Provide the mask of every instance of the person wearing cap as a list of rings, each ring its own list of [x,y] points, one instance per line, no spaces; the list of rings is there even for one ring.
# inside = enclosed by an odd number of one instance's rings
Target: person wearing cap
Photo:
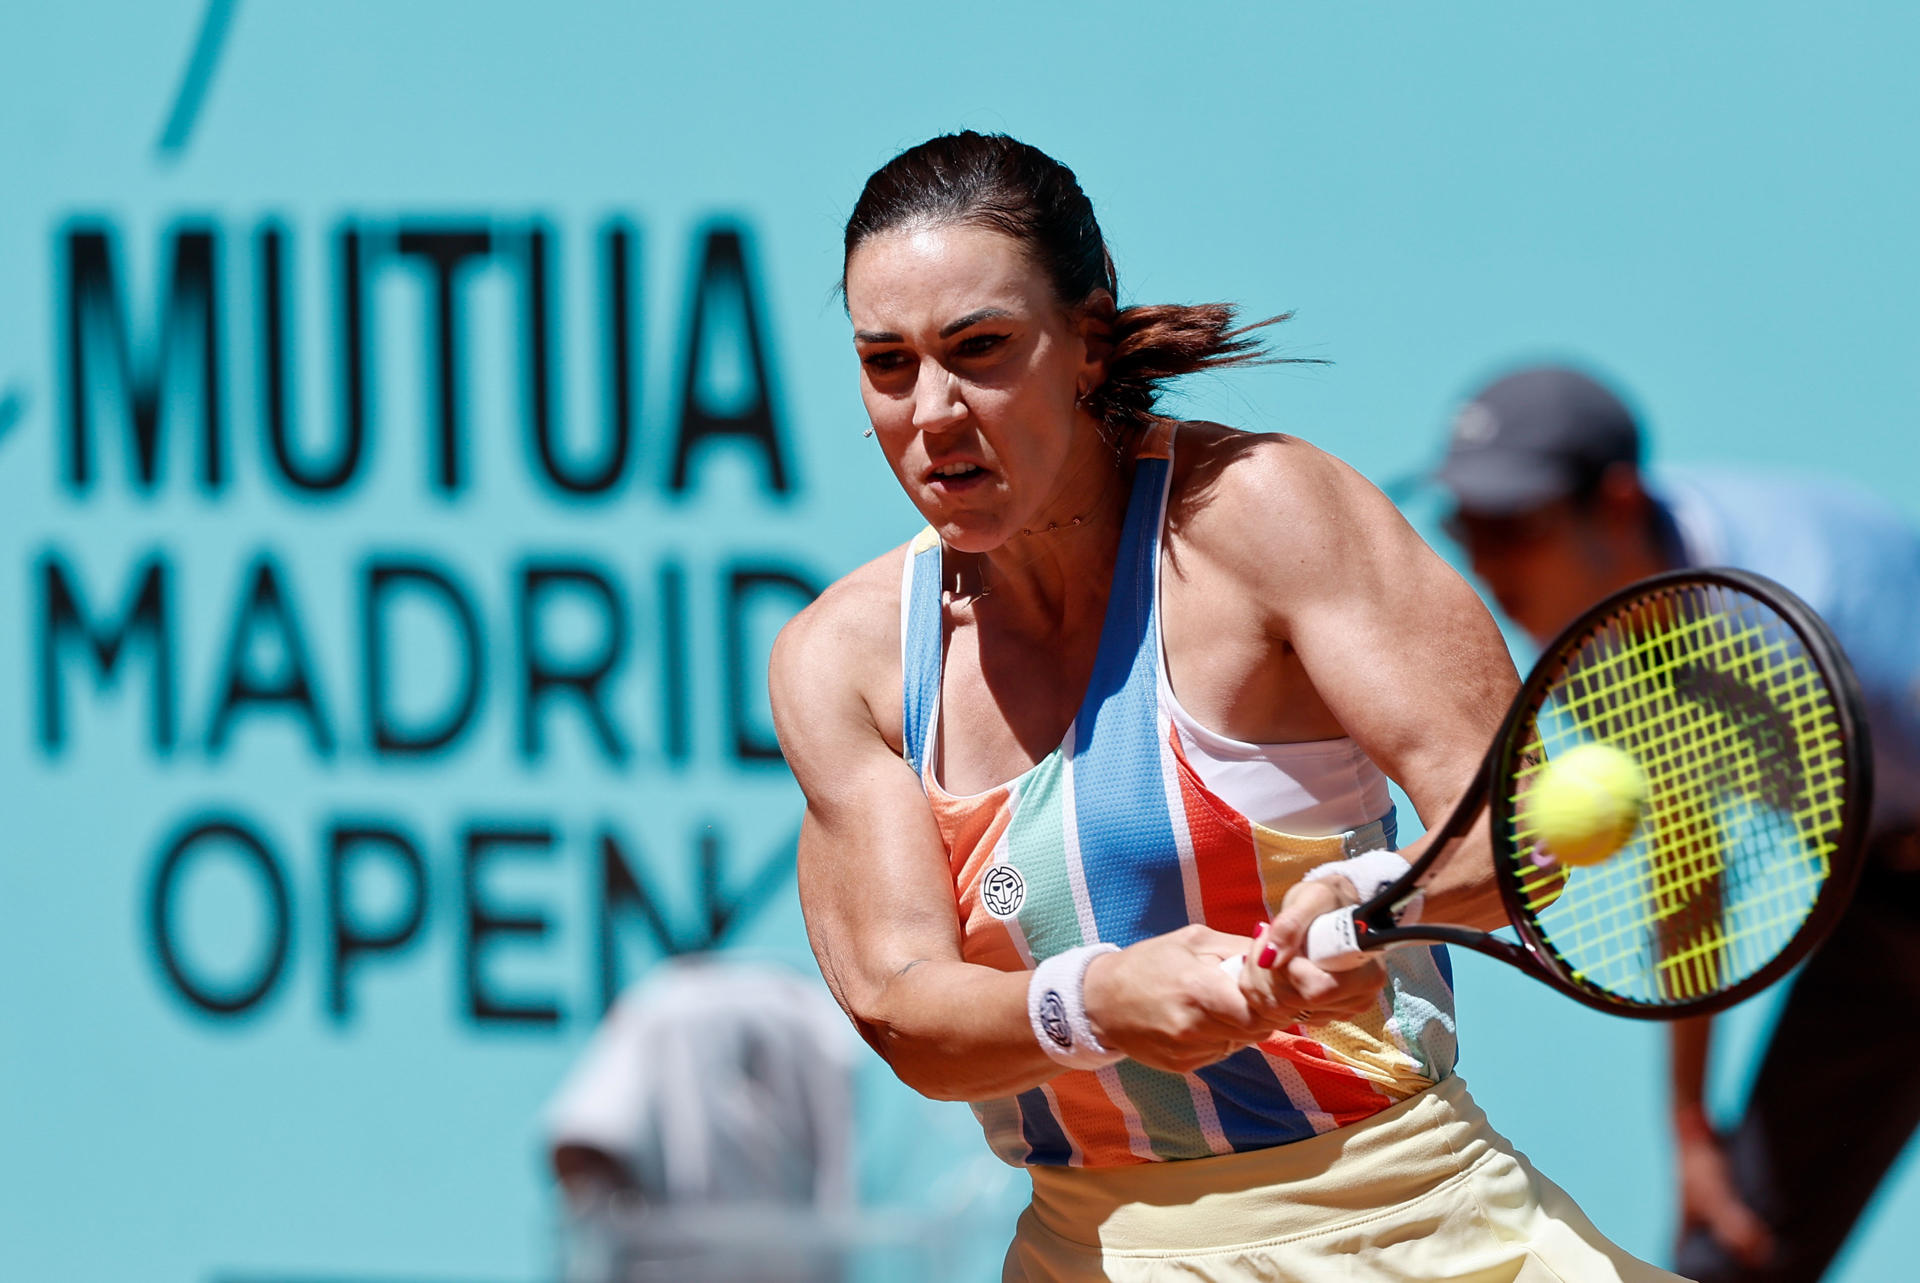
[[[1618,396],[1585,372],[1552,366],[1519,370],[1486,386],[1458,414],[1436,479],[1455,503],[1445,524],[1504,613],[1543,646],[1594,601],[1644,576],[1683,566],[1727,565],[1770,576],[1804,598],[1831,626],[1861,681],[1874,748],[1875,796],[1871,863],[1847,915],[1785,997],[1741,1118],[1724,1134],[1712,1126],[1703,1103],[1711,1018],[1675,1024],[1672,1035],[1673,1120],[1682,1200],[1676,1270],[1697,1280],[1812,1280],[1824,1272],[1920,1118],[1920,534],[1875,496],[1833,482],[1728,470],[1646,469],[1640,424]]]

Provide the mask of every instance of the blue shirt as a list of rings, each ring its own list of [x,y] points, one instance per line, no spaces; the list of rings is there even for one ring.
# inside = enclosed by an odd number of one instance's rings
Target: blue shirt
[[[1920,533],[1887,503],[1862,490],[1827,481],[1688,469],[1661,469],[1646,485],[1674,523],[1682,565],[1725,565],[1773,578],[1805,600],[1829,625],[1856,672],[1866,707],[1875,755],[1874,816],[1878,827],[1920,819]]]

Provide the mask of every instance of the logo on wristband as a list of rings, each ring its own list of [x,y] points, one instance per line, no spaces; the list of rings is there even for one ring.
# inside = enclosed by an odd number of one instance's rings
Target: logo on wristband
[[[996,864],[990,868],[982,879],[981,892],[983,904],[991,916],[1003,920],[1013,917],[1024,903],[1025,889],[1024,879],[1015,868],[1003,864]]]
[[[1070,1050],[1073,1045],[1073,1036],[1067,1018],[1063,1001],[1057,991],[1048,990],[1042,999],[1040,1009],[1040,1023],[1047,1037],[1063,1051]]]

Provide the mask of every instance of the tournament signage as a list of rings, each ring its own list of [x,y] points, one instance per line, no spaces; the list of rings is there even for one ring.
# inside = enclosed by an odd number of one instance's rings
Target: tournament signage
[[[108,737],[137,743],[158,768],[192,766],[202,784],[156,789],[123,818],[140,849],[141,922],[159,989],[184,1019],[236,1020],[301,987],[316,1015],[350,1024],[378,970],[424,944],[456,955],[458,1018],[478,1024],[560,1025],[565,1004],[552,992],[513,991],[489,976],[490,954],[556,948],[552,909],[487,889],[494,865],[565,866],[586,885],[592,1006],[569,1014],[592,1019],[621,984],[619,936],[636,930],[656,953],[714,947],[783,884],[791,863],[791,824],[771,834],[708,816],[689,834],[637,814],[472,811],[434,819],[341,799],[305,825],[290,825],[268,796],[220,788],[221,769],[266,745],[296,774],[402,771],[428,789],[476,760],[536,773],[568,736],[578,763],[613,785],[643,779],[655,787],[713,766],[760,785],[781,766],[761,698],[767,638],[827,577],[792,547],[736,538],[690,506],[724,454],[770,512],[789,511],[804,482],[783,405],[749,224],[730,219],[701,226],[686,245],[685,307],[669,335],[670,411],[646,413],[636,216],[616,215],[572,237],[547,219],[352,214],[315,233],[278,214],[241,225],[181,216],[152,235],[103,213],[81,209],[62,218],[47,249],[55,316],[53,521],[30,541],[24,603],[34,746],[47,760],[82,768]],[[520,491],[530,534],[555,520],[643,509],[653,548],[612,548],[604,538],[532,539],[497,553],[477,550],[469,533],[501,490]],[[199,874],[220,863],[244,875],[238,904],[255,919],[255,946],[217,966],[204,960],[189,903]],[[353,498],[377,482],[416,506],[418,535],[363,538]],[[244,495],[256,514],[236,536],[194,546],[137,517],[171,508],[211,525]],[[421,356],[411,386],[375,392],[380,346],[404,334]],[[698,912],[677,915],[651,869],[663,860],[696,870]],[[504,338],[505,368],[477,369],[474,332],[488,323]],[[124,538],[69,537],[108,511],[134,515]],[[319,939],[317,975],[295,974],[294,936]],[[569,250],[591,261],[569,299],[557,261]],[[356,908],[367,880],[393,883],[378,914]],[[325,290],[299,289],[301,252],[317,257]],[[275,515],[333,545],[317,559]],[[152,267],[144,290],[131,266],[143,249]],[[515,464],[512,476],[482,478],[491,459]]]

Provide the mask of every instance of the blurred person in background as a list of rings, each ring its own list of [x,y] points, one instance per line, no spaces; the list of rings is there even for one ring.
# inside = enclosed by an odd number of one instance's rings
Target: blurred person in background
[[[1672,1113],[1681,1200],[1676,1269],[1701,1282],[1814,1280],[1822,1274],[1920,1119],[1920,656],[1920,534],[1884,503],[1859,490],[1813,479],[1724,470],[1644,469],[1644,441],[1636,418],[1612,391],[1579,370],[1539,366],[1491,382],[1458,413],[1437,479],[1456,505],[1446,525],[1505,614],[1542,646],[1592,603],[1638,579],[1673,568],[1720,565],[1766,574],[1804,598],[1830,624],[1861,681],[1875,753],[1874,830],[1869,866],[1848,913],[1787,993],[1740,1120],[1723,1135],[1704,1107],[1711,1017],[1678,1023],[1671,1032]]]
[[[783,967],[709,954],[667,961],[627,989],[609,1011],[546,1110],[547,1153],[565,1198],[570,1222],[566,1278],[579,1283],[660,1278],[821,1283],[841,1277],[837,1249],[825,1231],[814,1244],[794,1243],[791,1226],[844,1220],[855,1208],[853,1145],[853,1057],[858,1045],[822,987]]]

